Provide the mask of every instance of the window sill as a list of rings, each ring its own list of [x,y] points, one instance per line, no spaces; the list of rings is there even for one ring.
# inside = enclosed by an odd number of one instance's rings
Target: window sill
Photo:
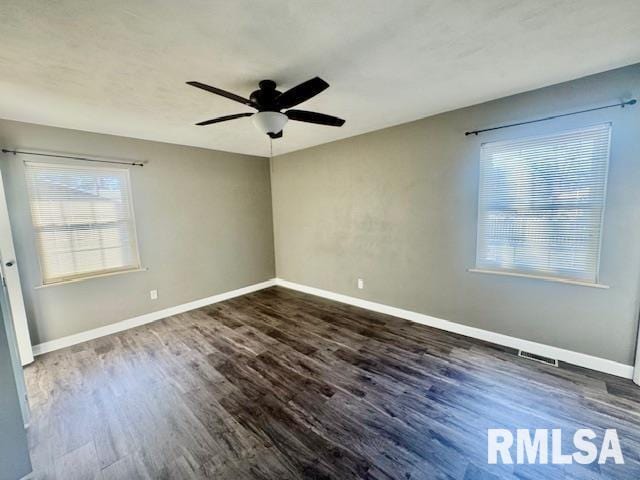
[[[494,274],[492,275],[510,276],[534,279],[580,286],[603,289],[609,289],[609,285],[600,284],[562,278],[558,277],[546,276],[522,273],[476,268],[470,268],[466,270],[471,273]]]
[[[35,290],[46,288],[80,282],[91,279],[107,277],[124,274],[131,273],[139,272],[148,271],[148,268],[135,268],[133,269],[121,270],[112,272],[102,273],[65,280],[59,281],[58,282],[39,285],[34,287]]]

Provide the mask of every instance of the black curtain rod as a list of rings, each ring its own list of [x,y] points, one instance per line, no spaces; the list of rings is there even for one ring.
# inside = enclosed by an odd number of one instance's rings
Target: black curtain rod
[[[57,154],[52,154],[33,152],[14,150],[3,149],[2,150],[3,153],[21,154],[50,157],[70,159],[84,161],[100,163],[118,164],[121,165],[138,166],[143,167],[145,163],[133,162],[114,161],[108,160],[104,160],[94,159],[83,157],[74,156]]]
[[[465,132],[465,136],[474,135],[478,135],[479,133],[517,126],[540,122],[577,114],[595,111],[609,108],[618,107],[623,108],[628,105],[635,105],[637,102],[636,98],[631,100],[625,101],[619,103],[572,112],[568,113],[560,114],[538,119],[510,124],[489,128]]]

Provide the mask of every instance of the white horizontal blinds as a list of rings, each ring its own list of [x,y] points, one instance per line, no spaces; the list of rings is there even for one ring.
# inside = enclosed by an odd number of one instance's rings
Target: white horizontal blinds
[[[597,282],[601,233],[609,155],[610,125],[606,124],[547,136],[483,144],[481,153],[477,261],[478,268],[503,270]]]
[[[139,268],[135,229],[130,193],[128,170],[26,162],[25,166],[34,228],[38,247],[44,284],[110,272]]]

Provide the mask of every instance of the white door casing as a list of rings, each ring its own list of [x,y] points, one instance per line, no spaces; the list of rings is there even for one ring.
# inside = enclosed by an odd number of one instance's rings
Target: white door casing
[[[2,176],[0,171],[0,257],[2,278],[6,285],[15,334],[22,366],[33,362],[33,352],[28,328],[27,317],[23,298],[17,262],[12,238],[11,229]]]
[[[635,360],[634,372],[633,377],[633,381],[638,385],[640,385],[640,326],[638,330],[637,348]]]

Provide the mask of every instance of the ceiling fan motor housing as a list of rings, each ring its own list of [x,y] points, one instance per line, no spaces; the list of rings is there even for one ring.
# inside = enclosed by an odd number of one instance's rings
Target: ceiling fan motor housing
[[[280,111],[276,103],[276,98],[282,93],[276,89],[276,83],[271,80],[263,80],[259,82],[259,89],[251,93],[250,100],[259,111]]]

